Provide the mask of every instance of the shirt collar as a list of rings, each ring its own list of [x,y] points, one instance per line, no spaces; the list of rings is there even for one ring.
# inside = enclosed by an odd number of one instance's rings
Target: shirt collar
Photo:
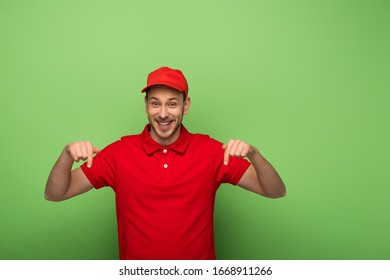
[[[185,125],[181,125],[179,138],[173,143],[171,145],[167,146],[163,146],[154,141],[151,137],[149,132],[151,128],[151,124],[147,124],[141,134],[142,143],[141,143],[146,153],[149,155],[157,151],[158,150],[165,148],[169,148],[183,155],[189,142],[190,137],[190,133],[188,131],[184,126]]]

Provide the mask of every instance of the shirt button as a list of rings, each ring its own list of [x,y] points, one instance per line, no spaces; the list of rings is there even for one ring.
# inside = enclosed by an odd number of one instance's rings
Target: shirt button
[[[163,152],[164,153],[166,154],[167,153],[167,149],[164,149]]]
[[[168,164],[164,164],[164,166],[163,164],[164,168],[168,168]]]

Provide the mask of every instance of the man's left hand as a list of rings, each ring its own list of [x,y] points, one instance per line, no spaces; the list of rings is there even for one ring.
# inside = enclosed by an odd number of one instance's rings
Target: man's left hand
[[[229,161],[229,156],[237,157],[242,158],[249,156],[254,153],[255,149],[255,148],[248,144],[240,140],[229,140],[228,144],[223,144],[222,148],[225,150],[224,157],[224,164],[227,165]]]

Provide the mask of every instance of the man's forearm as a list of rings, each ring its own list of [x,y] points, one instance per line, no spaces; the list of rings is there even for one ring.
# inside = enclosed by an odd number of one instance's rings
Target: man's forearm
[[[284,196],[286,193],[286,189],[284,184],[282,180],[276,171],[272,166],[260,153],[256,148],[252,146],[253,150],[249,152],[247,156],[250,161],[255,169],[259,183],[262,189],[267,196],[275,198]]]
[[[55,201],[58,200],[65,195],[69,187],[71,179],[71,171],[73,163],[74,162],[71,156],[67,153],[65,148],[62,152],[59,158],[53,167],[48,178],[45,190],[45,197],[46,199]]]

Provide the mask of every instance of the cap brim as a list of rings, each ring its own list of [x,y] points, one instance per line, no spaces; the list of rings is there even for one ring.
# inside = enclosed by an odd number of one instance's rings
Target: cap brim
[[[187,97],[187,93],[184,90],[180,88],[176,85],[172,83],[167,82],[161,83],[163,82],[158,82],[160,83],[151,84],[143,88],[141,92],[142,93],[146,92],[148,88],[152,87],[150,86],[160,85],[167,86],[172,88],[180,92],[183,92]]]
[[[145,91],[151,86],[146,86],[146,87],[142,89],[141,93],[147,92]]]

